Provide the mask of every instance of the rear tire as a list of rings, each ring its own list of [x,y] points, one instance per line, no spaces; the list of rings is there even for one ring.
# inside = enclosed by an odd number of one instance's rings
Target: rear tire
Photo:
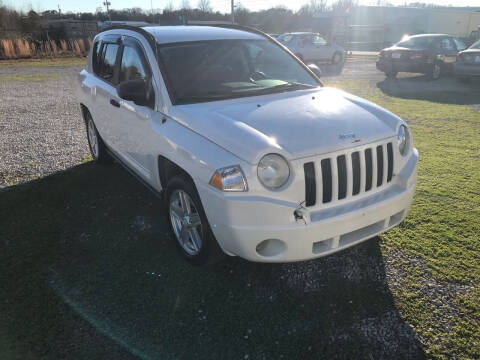
[[[337,65],[340,63],[341,63],[342,59],[342,54],[339,52],[335,52],[332,58],[332,64]]]
[[[195,187],[191,180],[186,175],[175,175],[175,176],[168,181],[163,199],[164,203],[164,208],[170,233],[177,247],[184,258],[191,263],[196,265],[213,264],[218,262],[225,258],[225,255],[218,244],[214,236],[209,224],[199,196]]]
[[[101,137],[94,123],[93,119],[88,112],[85,117],[87,136],[90,152],[92,157],[94,161],[100,164],[105,164],[112,163],[113,159],[107,150],[106,146]]]

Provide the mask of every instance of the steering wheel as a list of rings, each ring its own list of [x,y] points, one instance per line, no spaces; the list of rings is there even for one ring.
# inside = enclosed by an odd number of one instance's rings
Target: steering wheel
[[[258,71],[254,71],[249,75],[249,79],[253,82],[259,80],[267,79],[268,78],[266,74],[264,72]]]

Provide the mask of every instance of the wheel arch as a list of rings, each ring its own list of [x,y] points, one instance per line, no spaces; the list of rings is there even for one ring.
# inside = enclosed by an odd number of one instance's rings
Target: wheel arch
[[[82,113],[82,117],[85,123],[86,123],[89,116],[91,117],[91,114],[87,106],[82,103],[80,103],[81,113]]]
[[[162,189],[165,189],[167,184],[168,180],[176,175],[181,175],[185,176],[189,180],[190,180],[193,185],[198,192],[196,188],[195,183],[192,177],[187,171],[177,164],[166,157],[159,155],[157,160],[159,181]]]

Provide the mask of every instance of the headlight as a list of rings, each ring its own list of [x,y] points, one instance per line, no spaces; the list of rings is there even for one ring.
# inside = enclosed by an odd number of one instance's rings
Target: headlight
[[[243,173],[239,165],[227,167],[216,170],[212,177],[209,184],[223,191],[230,192],[242,192],[248,190],[247,182]]]
[[[258,177],[261,183],[266,187],[270,189],[276,189],[281,187],[286,184],[288,180],[290,175],[290,171],[289,166],[286,160],[281,156],[277,154],[266,154],[260,161],[258,165],[257,172]]]
[[[407,154],[409,145],[409,135],[408,130],[405,125],[401,125],[399,128],[397,135],[397,139],[400,152],[403,156]]]

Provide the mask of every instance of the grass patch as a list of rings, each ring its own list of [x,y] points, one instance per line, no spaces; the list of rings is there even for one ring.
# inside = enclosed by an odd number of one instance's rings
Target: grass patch
[[[67,58],[55,58],[33,59],[5,60],[0,60],[0,67],[54,67],[59,66],[63,67],[68,66],[86,66],[86,58],[82,57],[69,57]]]
[[[45,74],[39,73],[37,74],[18,74],[4,75],[0,75],[0,81],[5,82],[38,82],[58,79],[60,75],[54,74]]]
[[[427,274],[412,267],[410,263],[405,264],[407,277],[394,295],[395,302],[409,323],[415,324],[415,329],[427,342],[428,353],[435,357],[451,358],[453,353],[462,358],[480,358],[480,127],[480,112],[465,106],[399,98],[386,95],[371,82],[355,80],[346,81],[326,80],[329,86],[338,87],[368,99],[400,116],[408,122],[413,132],[414,143],[420,154],[417,189],[411,212],[404,222],[384,235],[381,244],[384,256],[389,256],[389,251],[399,251],[421,259],[425,264]],[[444,288],[450,287],[453,299],[450,305],[456,313],[447,321],[449,328],[438,328],[436,324],[439,308],[427,295],[425,280],[426,275],[430,275]],[[480,103],[480,91],[478,97]]]

